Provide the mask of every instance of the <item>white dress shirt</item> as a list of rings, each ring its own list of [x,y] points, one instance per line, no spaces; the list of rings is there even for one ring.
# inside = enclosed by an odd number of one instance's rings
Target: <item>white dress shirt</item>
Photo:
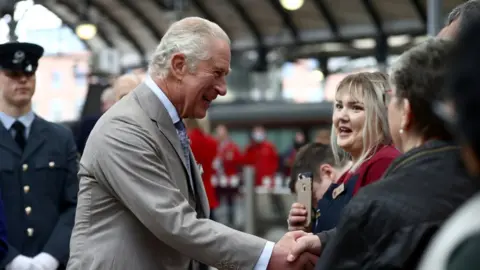
[[[169,115],[172,120],[173,124],[174,124],[181,120],[177,111],[169,99],[153,80],[149,75],[147,75],[144,82],[154,93],[165,107]],[[267,269],[268,264],[270,260],[273,250],[274,246],[274,242],[267,242],[253,270],[263,270]]]

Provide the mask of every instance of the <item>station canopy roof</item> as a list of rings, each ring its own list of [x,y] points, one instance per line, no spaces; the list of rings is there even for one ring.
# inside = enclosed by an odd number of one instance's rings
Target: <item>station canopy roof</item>
[[[125,58],[122,62],[131,65],[139,65],[145,61],[158,44],[171,22],[181,17],[192,16],[204,17],[217,23],[225,30],[232,40],[232,51],[246,51],[264,48],[268,50],[281,48],[286,49],[290,57],[325,56],[365,56],[372,55],[376,42],[375,38],[382,36],[389,37],[388,42],[394,54],[396,50],[400,52],[426,34],[427,15],[426,0],[306,0],[300,9],[293,11],[284,10],[278,0],[90,0],[90,7],[86,13],[85,1],[73,0],[44,0],[35,2],[43,5],[60,17],[67,26],[74,28],[87,13],[88,19],[97,25],[98,35],[86,43],[94,51],[110,48],[117,49]],[[457,5],[465,1],[459,0],[442,0],[444,17]],[[185,3],[182,11],[176,12],[172,6]]]

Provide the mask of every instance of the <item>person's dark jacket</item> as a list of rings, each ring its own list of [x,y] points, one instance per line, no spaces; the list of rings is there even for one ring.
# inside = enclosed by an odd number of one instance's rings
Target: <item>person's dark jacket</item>
[[[395,160],[385,174],[383,179],[364,188],[352,199],[345,209],[337,228],[335,235],[329,239],[316,266],[316,269],[350,269],[354,270],[363,269],[373,270],[378,269],[415,269],[426,246],[439,227],[455,210],[478,190],[476,182],[467,177],[461,162],[459,148],[452,144],[440,141],[430,141],[421,146],[410,151]]]
[[[78,127],[77,131],[76,138],[77,149],[80,154],[82,154],[85,147],[85,145],[91,131],[100,117],[101,116],[90,116],[84,118],[78,123]]]

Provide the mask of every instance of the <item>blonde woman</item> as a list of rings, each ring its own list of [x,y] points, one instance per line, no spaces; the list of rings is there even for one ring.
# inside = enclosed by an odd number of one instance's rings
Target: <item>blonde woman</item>
[[[337,88],[332,119],[331,143],[335,157],[338,162],[345,158],[351,160],[352,164],[351,168],[341,176],[337,182],[331,185],[323,197],[318,203],[317,208],[318,216],[314,233],[320,233],[301,240],[307,242],[309,246],[316,246],[316,250],[320,253],[320,247],[324,247],[335,232],[335,228],[345,206],[356,193],[363,187],[380,179],[393,160],[400,155],[399,151],[391,145],[387,116],[387,110],[385,102],[385,93],[390,89],[387,75],[377,72],[363,72],[347,76],[340,82]],[[292,220],[292,216],[306,216],[306,209],[291,209],[289,220]],[[292,254],[291,260],[295,260],[296,254]],[[299,224],[290,224],[294,226]]]

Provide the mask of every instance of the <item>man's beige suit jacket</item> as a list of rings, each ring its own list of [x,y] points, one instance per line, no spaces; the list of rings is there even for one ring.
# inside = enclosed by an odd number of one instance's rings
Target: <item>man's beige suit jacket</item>
[[[92,131],[81,159],[79,172],[80,184],[75,222],[70,245],[70,259],[68,265],[69,270],[167,270],[196,269],[195,260],[221,269],[253,269],[266,243],[263,239],[237,231],[205,218],[209,216],[209,207],[202,181],[197,167],[192,156],[192,178],[197,190],[190,183],[183,151],[175,128],[169,114],[160,100],[147,85],[142,84],[122,99],[102,116]]]

